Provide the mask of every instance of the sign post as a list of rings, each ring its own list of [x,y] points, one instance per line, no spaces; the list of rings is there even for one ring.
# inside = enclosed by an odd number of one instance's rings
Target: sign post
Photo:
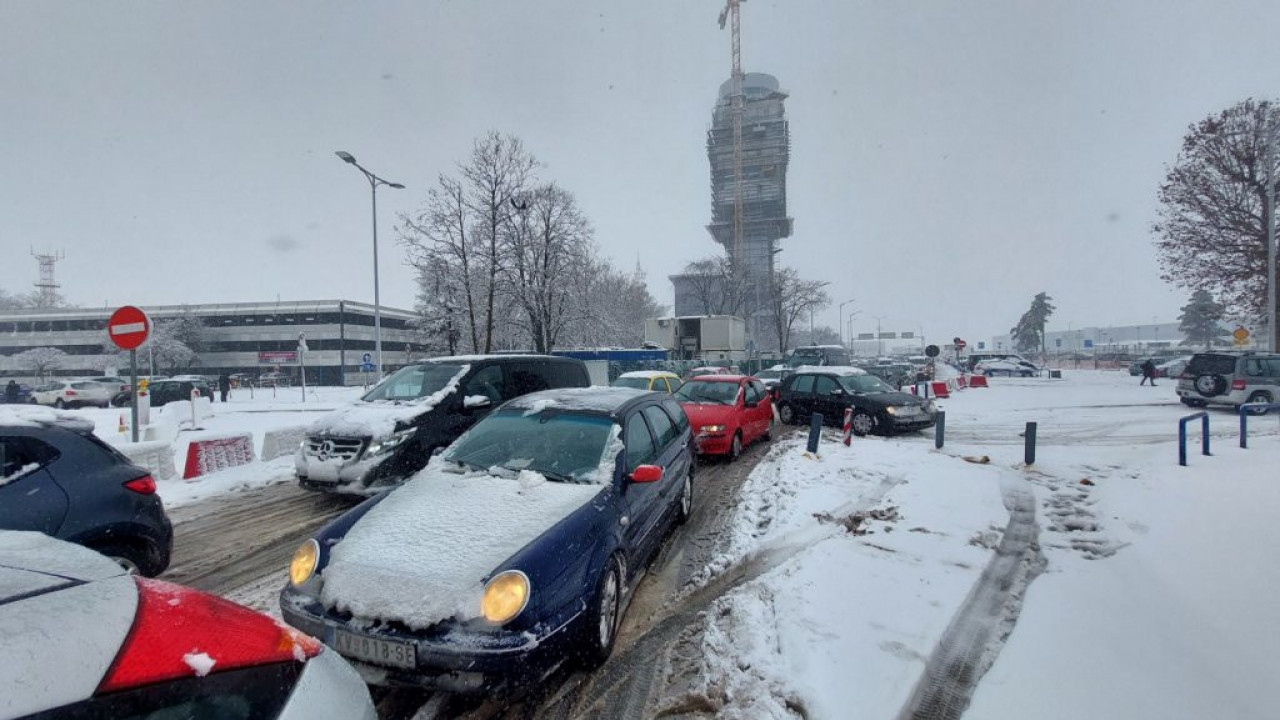
[[[302,394],[302,402],[305,403],[306,395],[306,383],[305,372],[304,355],[308,348],[305,337],[305,333],[299,333],[297,350],[300,373],[300,383]]]
[[[139,438],[138,417],[138,399],[137,356],[136,349],[148,339],[151,324],[149,318],[141,309],[133,306],[123,306],[114,311],[108,322],[108,336],[117,347],[130,351],[130,366],[132,382],[131,403],[131,441],[137,443]]]
[[[1242,326],[1239,326],[1232,332],[1233,342],[1234,347],[1243,347],[1247,345],[1250,333],[1247,329]]]

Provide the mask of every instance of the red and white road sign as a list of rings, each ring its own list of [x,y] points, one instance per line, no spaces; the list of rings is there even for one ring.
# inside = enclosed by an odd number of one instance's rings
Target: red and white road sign
[[[955,342],[955,347],[959,350],[963,350],[967,346],[967,342],[962,339],[957,339]]]
[[[150,320],[142,310],[133,306],[124,306],[117,309],[110,318],[107,327],[110,340],[117,346],[125,350],[137,349],[147,339],[151,326]]]

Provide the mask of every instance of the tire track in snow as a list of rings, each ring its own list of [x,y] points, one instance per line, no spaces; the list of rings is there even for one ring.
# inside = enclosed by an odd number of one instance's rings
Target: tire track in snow
[[[1039,548],[1039,528],[1035,518],[1036,495],[1028,488],[1007,480],[1002,490],[1010,516],[999,547],[940,640],[938,648],[927,663],[922,678],[899,720],[958,720],[967,708],[978,682],[994,662],[1017,621],[1028,585],[1044,570],[1045,560]]]

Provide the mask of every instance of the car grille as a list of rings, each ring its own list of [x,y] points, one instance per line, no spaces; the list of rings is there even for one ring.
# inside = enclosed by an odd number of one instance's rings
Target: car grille
[[[365,440],[361,438],[353,438],[322,436],[308,436],[304,450],[304,454],[310,458],[315,458],[321,461],[347,461],[352,460],[359,456],[363,448]]]

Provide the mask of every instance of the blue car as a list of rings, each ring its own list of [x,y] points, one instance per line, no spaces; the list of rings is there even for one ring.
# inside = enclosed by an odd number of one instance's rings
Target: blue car
[[[689,517],[694,490],[691,433],[682,409],[669,395],[626,388],[595,388],[544,390],[509,401],[481,420],[406,484],[365,501],[317,533],[296,552],[279,602],[285,622],[320,639],[346,657],[371,684],[476,692],[535,681],[568,661],[592,668],[609,657],[629,594],[670,529]]]

